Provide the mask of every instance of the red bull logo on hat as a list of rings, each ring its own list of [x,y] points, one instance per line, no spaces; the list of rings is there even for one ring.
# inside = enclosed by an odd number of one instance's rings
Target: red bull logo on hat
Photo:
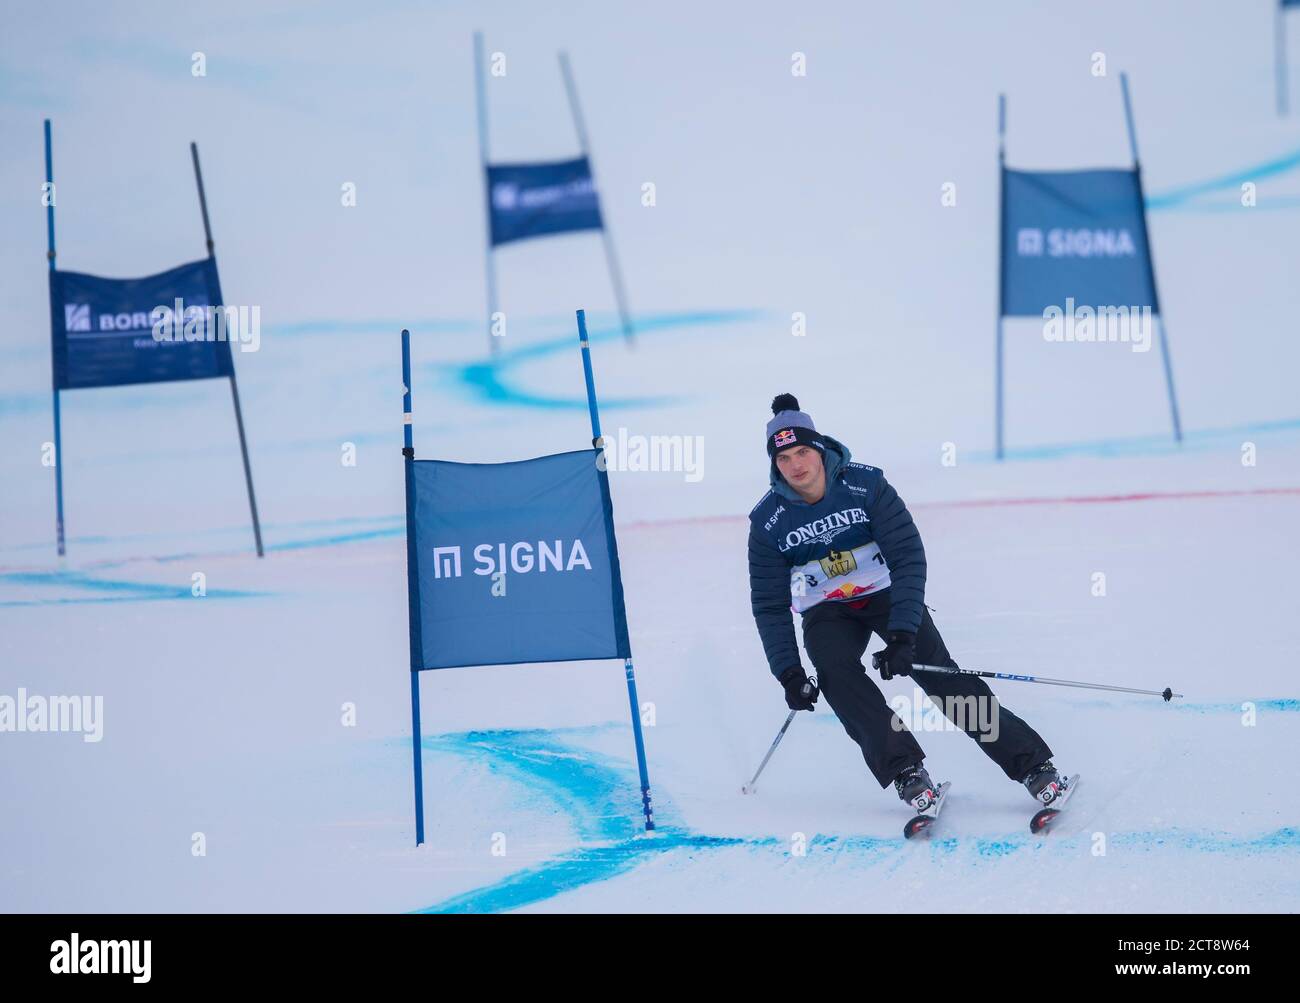
[[[774,439],[774,446],[778,449],[788,445],[794,444],[796,440],[793,429],[784,429],[777,432]]]

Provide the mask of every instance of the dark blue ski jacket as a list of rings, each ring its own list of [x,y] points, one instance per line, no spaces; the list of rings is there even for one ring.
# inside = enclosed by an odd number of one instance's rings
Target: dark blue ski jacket
[[[771,672],[776,676],[801,663],[793,623],[792,611],[803,613],[827,601],[859,604],[866,598],[887,592],[891,603],[887,629],[917,633],[923,618],[926,563],[921,537],[906,506],[879,468],[852,462],[849,448],[825,435],[826,493],[815,505],[804,502],[771,465],[771,488],[751,511],[748,550],[751,606]]]

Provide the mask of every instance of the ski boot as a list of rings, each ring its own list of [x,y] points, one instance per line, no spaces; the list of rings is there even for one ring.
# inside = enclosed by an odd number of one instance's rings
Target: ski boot
[[[1043,805],[1051,805],[1065,790],[1068,783],[1058,772],[1052,762],[1048,760],[1035,766],[1021,781],[1033,798]]]
[[[1074,793],[1080,781],[1080,774],[1064,775],[1059,773],[1049,759],[1035,767],[1022,781],[1028,791],[1042,807],[1036,811],[1030,822],[1030,832],[1035,833],[1045,832],[1066,807],[1067,803]]]
[[[918,763],[901,771],[894,780],[894,786],[901,800],[919,814],[926,813],[940,797],[938,787],[933,784],[923,764]]]
[[[935,786],[922,764],[918,763],[901,771],[893,782],[900,797],[915,813],[904,827],[904,838],[911,839],[923,833],[928,834],[931,826],[936,822],[951,784],[946,782]]]

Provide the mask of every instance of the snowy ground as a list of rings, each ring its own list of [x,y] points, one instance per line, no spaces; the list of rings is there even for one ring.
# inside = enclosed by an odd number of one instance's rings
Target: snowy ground
[[[1145,500],[1024,504],[913,503],[931,555],[930,604],[951,648],[965,665],[1178,690],[1180,702],[1001,683],[997,692],[1049,740],[1061,764],[1087,774],[1063,828],[1044,840],[1026,832],[1033,803],[959,733],[922,733],[933,771],[955,781],[942,832],[921,846],[901,840],[902,807],[876,787],[828,709],[798,718],[752,798],[739,793],[785,713],[779,689],[767,675],[746,606],[743,517],[631,523],[620,534],[640,695],[655,711],[646,735],[660,835],[639,837],[635,763],[620,668],[615,662],[445,671],[424,674],[424,744],[428,845],[413,848],[403,557],[397,522],[275,531],[266,561],[235,552],[179,559],[106,561],[78,570],[0,574],[8,685],[43,693],[102,693],[105,737],[97,744],[66,734],[7,736],[4,785],[22,811],[6,814],[0,894],[8,909],[711,910],[1293,910],[1300,890],[1300,798],[1281,782],[1297,750],[1296,634],[1278,541],[1290,538],[1300,491],[1286,493],[1185,494]],[[682,605],[676,576],[684,566],[711,603]],[[189,596],[192,568],[206,572],[208,596]],[[206,834],[207,857],[191,856],[191,833]],[[1090,594],[1095,570],[1107,573],[1107,596]],[[1205,463],[1168,460],[1195,480]],[[344,702],[356,704],[356,727],[340,724]],[[1244,701],[1257,705],[1256,724],[1242,725]],[[616,505],[638,474],[615,480]],[[791,852],[800,832],[808,853]]]
[[[52,47],[46,18],[6,9],[0,74],[0,316],[0,696],[102,696],[104,736],[0,732],[0,910],[581,910],[1294,911],[1300,901],[1300,797],[1288,772],[1300,751],[1300,632],[1294,610],[1300,483],[1295,225],[1300,169],[1294,121],[1273,115],[1270,4],[827,6],[816,13],[665,1],[647,20],[610,7],[364,5],[84,8]],[[1040,840],[1027,833],[1033,803],[959,733],[922,733],[932,772],[955,782],[942,827],[928,843],[904,843],[898,799],[878,789],[828,708],[798,717],[752,798],[739,794],[787,712],[753,630],[744,560],[745,514],[767,486],[761,432],[773,394],[790,391],[860,460],[881,466],[915,513],[930,557],[929,605],[962,665],[1179,691],[1178,702],[1004,682],[994,689],[1085,779],[1061,829]],[[489,463],[584,447],[590,440],[572,309],[587,307],[606,434],[699,436],[702,474],[615,471],[611,478],[630,622],[659,834],[643,838],[625,686],[618,663],[443,670],[422,676],[427,844],[413,847],[398,330],[413,331],[416,453]],[[1007,322],[1007,463],[991,460],[997,208],[995,96],[1008,93],[1008,163],[1049,169],[1127,164],[1118,71],[1130,72],[1154,251],[1187,441],[1173,446],[1159,350],[1045,343],[1032,320]],[[268,554],[255,559],[228,389],[218,382],[68,392],[62,406],[68,556],[54,556],[53,471],[41,461],[52,432],[40,120],[54,118],[60,266],[114,277],[155,273],[203,253],[186,144],[199,140],[226,297],[263,308],[262,349],[235,358]],[[510,75],[491,84],[493,153],[506,160],[576,153],[553,51],[568,48],[583,95],[606,216],[618,241],[639,333],[632,348],[617,333],[599,242],[588,233],[504,249],[497,262],[510,333],[495,358],[484,355],[481,193],[472,94],[471,31],[510,56]],[[1239,206],[1241,181],[1258,182],[1258,206]],[[209,76],[190,75],[193,51],[208,53]],[[794,51],[808,55],[808,77],[790,76]],[[640,203],[645,180],[659,185],[654,209]],[[357,184],[357,206],[339,205],[343,183]],[[1109,55],[1108,76],[1091,73],[1093,52]]]

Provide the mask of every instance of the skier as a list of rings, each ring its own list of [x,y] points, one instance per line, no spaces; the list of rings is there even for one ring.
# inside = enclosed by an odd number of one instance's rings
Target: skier
[[[765,428],[771,487],[750,513],[748,552],[752,610],[771,671],[783,687],[790,710],[812,710],[821,690],[883,790],[892,782],[900,798],[921,814],[936,803],[939,788],[930,780],[919,743],[888,706],[878,686],[867,675],[861,660],[873,631],[887,643],[871,660],[883,680],[911,675],[913,663],[956,667],[925,605],[926,561],[921,538],[908,510],[880,469],[852,461],[848,447],[819,432],[791,394],[781,394],[772,401],[773,416]],[[1070,783],[1054,768],[1049,747],[1028,724],[1000,704],[980,677],[920,671],[914,681],[972,738],[1009,778],[1022,783],[1040,804],[1050,805]],[[804,644],[818,679],[811,682],[800,663],[791,610],[802,615]],[[968,713],[974,703],[988,713]]]

